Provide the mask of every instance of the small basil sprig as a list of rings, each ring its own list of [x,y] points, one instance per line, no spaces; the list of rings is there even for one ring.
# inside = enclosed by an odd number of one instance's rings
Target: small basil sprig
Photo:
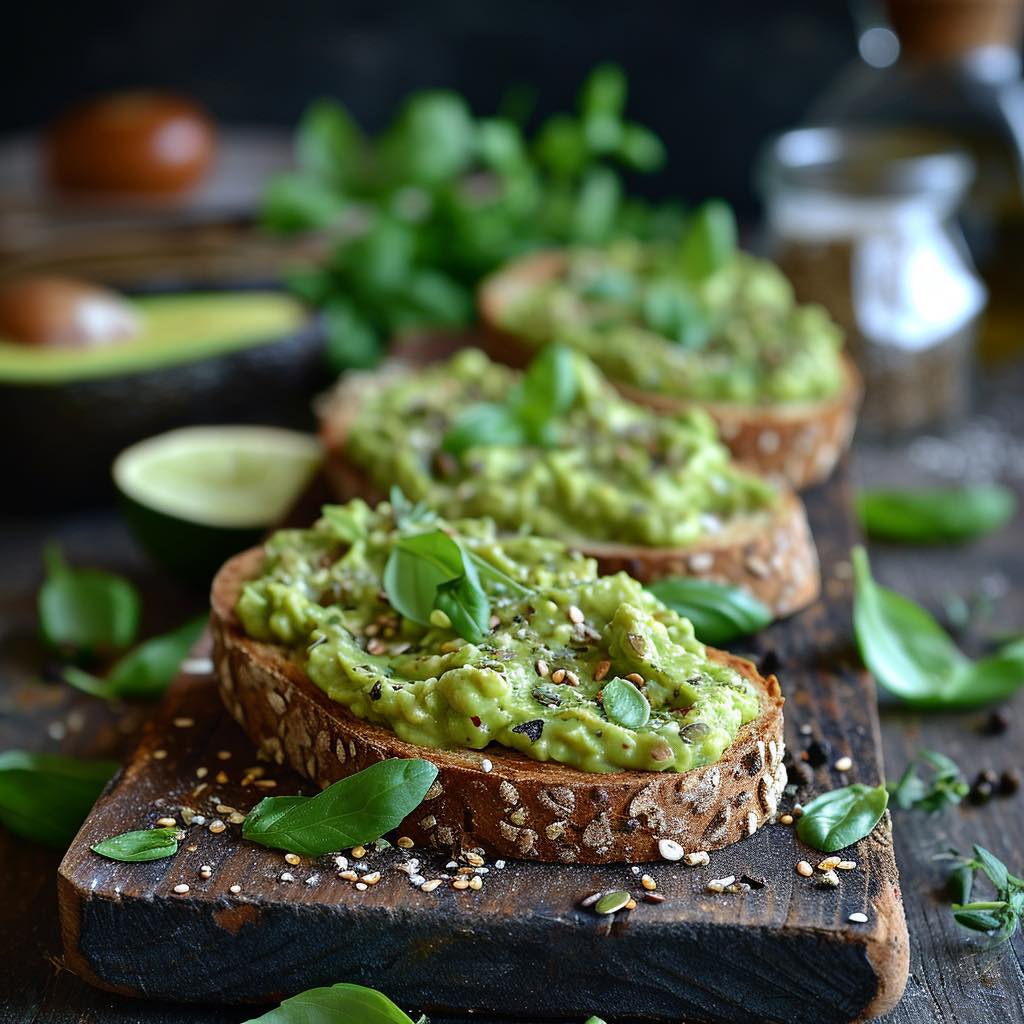
[[[636,729],[646,725],[650,718],[650,704],[645,695],[633,683],[615,676],[602,687],[602,705],[606,715],[611,722],[630,729]]]
[[[474,446],[507,446],[532,445],[549,446],[557,441],[556,420],[572,409],[578,390],[578,383],[575,357],[569,349],[559,345],[548,345],[531,363],[519,384],[513,388],[504,403],[480,403],[469,406],[455,418],[442,440],[442,449],[457,456]]]
[[[397,826],[418,806],[437,775],[436,765],[422,759],[387,759],[335,783],[313,797],[293,796],[263,798],[248,815],[243,826],[243,838],[270,847],[308,856],[317,856],[373,841]]]
[[[433,522],[437,518],[436,513],[421,501],[414,503],[407,498],[399,486],[393,485],[390,489],[389,499],[393,512],[396,525],[400,530],[404,531]]]
[[[171,632],[148,640],[117,661],[103,679],[72,665],[64,669],[64,679],[79,690],[104,699],[132,698],[153,699],[163,694],[174,677],[188,652],[198,639],[208,622],[207,615],[191,621]]]
[[[1017,505],[1014,493],[1005,487],[992,485],[952,489],[925,489],[913,491],[885,490],[871,490],[860,493],[856,500],[857,513],[863,528],[869,537],[910,543],[931,544],[966,540],[992,531],[1004,525],[1013,515]]]
[[[177,853],[179,831],[174,827],[160,827],[150,829],[126,832],[92,845],[90,849],[106,858],[122,862],[146,862],[172,856]]]
[[[975,662],[963,654],[928,612],[910,600],[875,583],[871,575],[867,554],[861,546],[852,551],[855,578],[854,627],[861,656],[879,685],[912,706],[922,708],[966,708],[1003,699],[1024,685],[1024,651],[1012,647]]]
[[[719,645],[756,632],[770,624],[773,618],[771,611],[760,601],[748,592],[738,587],[696,578],[667,578],[651,584],[646,589],[667,606],[690,621],[699,640],[714,645]]]
[[[957,900],[951,907],[955,921],[964,928],[988,934],[997,942],[1005,942],[1017,931],[1024,908],[1024,880],[1011,874],[1004,863],[983,847],[974,845],[974,858],[965,858],[953,853],[956,863],[947,882],[947,887]],[[969,902],[974,886],[975,876],[979,870],[986,877],[995,891],[996,899]]]
[[[887,787],[894,802],[901,809],[911,809],[934,813],[942,810],[948,806],[959,804],[970,788],[963,778],[960,768],[951,758],[939,752],[923,749],[908,766],[898,781],[888,783]],[[930,778],[922,778],[918,770],[920,764],[930,768]]]
[[[680,266],[685,276],[693,280],[700,281],[726,266],[734,258],[737,246],[737,229],[734,215],[729,205],[721,200],[713,199],[705,202],[693,212],[687,220],[680,249]]]
[[[643,321],[650,329],[688,349],[702,348],[712,336],[712,322],[686,288],[674,280],[658,280],[651,283],[645,290],[640,310]]]
[[[797,832],[800,839],[808,845],[823,852],[832,853],[851,845],[870,834],[885,812],[888,802],[888,792],[884,784],[873,788],[857,783],[821,794],[804,807],[797,824]]]
[[[136,590],[127,580],[99,570],[71,568],[55,545],[48,545],[43,553],[48,576],[38,594],[38,612],[43,635],[49,644],[72,657],[89,656],[125,648],[135,640],[140,616],[140,601]]]
[[[279,1006],[256,1018],[250,1019],[243,1024],[414,1024],[413,1020],[384,995],[376,990],[355,984],[342,983],[327,987],[313,988],[285,1000]],[[420,1017],[415,1024],[428,1024],[427,1017]]]
[[[29,753],[18,749],[0,753],[0,823],[19,835],[59,848],[66,847],[73,837],[106,784],[118,767],[115,762],[104,760],[83,760],[55,755]]]

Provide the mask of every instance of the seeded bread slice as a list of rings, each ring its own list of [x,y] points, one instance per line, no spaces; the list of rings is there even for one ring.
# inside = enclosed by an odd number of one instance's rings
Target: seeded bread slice
[[[718,424],[720,434],[738,462],[770,478],[785,480],[799,490],[827,479],[851,441],[862,390],[861,376],[851,359],[844,353],[842,359],[843,385],[837,395],[818,401],[749,405],[741,403],[691,400],[681,396],[647,391],[628,384],[612,381],[626,398],[662,411],[679,411],[695,404],[705,409]],[[561,251],[547,251],[523,258],[494,273],[483,282],[478,293],[478,306],[486,337],[481,345],[492,358],[517,367],[527,364],[537,349],[503,326],[503,312],[529,289],[563,272],[567,255]]]
[[[785,783],[782,695],[776,676],[761,677],[751,663],[725,652],[708,649],[710,657],[734,667],[757,686],[762,707],[758,717],[743,727],[718,763],[683,773],[620,772],[608,774],[587,773],[552,762],[542,763],[494,744],[483,751],[421,748],[402,741],[388,729],[359,720],[317,687],[287,649],[255,641],[244,633],[234,611],[243,583],[260,572],[264,551],[256,547],[230,560],[213,580],[211,626],[220,691],[227,708],[264,755],[295,770],[322,787],[389,757],[424,757],[438,766],[439,774],[421,805],[399,829],[422,845],[453,852],[481,846],[494,856],[567,863],[643,862],[660,859],[659,840],[673,840],[688,852],[720,848],[751,834],[773,817]]]
[[[740,585],[760,599],[778,618],[791,614],[816,600],[821,586],[817,554],[800,499],[784,483],[781,499],[774,508],[739,518],[685,548],[658,548],[578,538],[570,546],[596,559],[603,575],[624,570],[644,583],[671,576],[693,576]],[[359,497],[374,505],[387,498],[387,489],[378,487],[367,472],[348,458],[346,448],[347,435],[359,412],[359,397],[371,381],[386,377],[396,380],[425,363],[451,355],[459,345],[457,338],[409,339],[396,348],[396,357],[372,374],[349,374],[320,405],[321,438],[326,451],[325,472],[333,493],[342,502]]]

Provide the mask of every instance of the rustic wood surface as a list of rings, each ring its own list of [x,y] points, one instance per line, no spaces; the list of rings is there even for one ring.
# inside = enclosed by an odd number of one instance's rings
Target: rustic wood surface
[[[0,538],[0,620],[3,640],[0,667],[0,748],[17,747],[93,756],[120,756],[134,745],[138,727],[152,709],[141,706],[109,707],[45,679],[46,662],[35,640],[34,593],[41,575],[39,552],[43,539],[60,539],[72,561],[101,565],[132,575],[146,594],[146,629],[153,632],[176,624],[202,607],[202,596],[175,589],[148,567],[112,514],[7,522]],[[1019,935],[1009,946],[989,951],[954,925],[939,891],[944,872],[933,854],[950,845],[985,844],[1019,871],[1024,859],[1023,797],[1019,795],[978,807],[967,805],[933,820],[897,812],[895,837],[911,939],[911,974],[900,1005],[882,1019],[888,1024],[974,1024],[1024,1020],[1024,976]],[[173,1024],[232,1024],[250,1018],[252,1010],[177,1005],[163,1000],[134,1000],[93,989],[62,968],[54,877],[61,855],[0,832],[0,964],[0,1021],[63,1024],[74,1022]],[[939,611],[950,594],[996,593],[994,612],[981,631],[990,636],[1024,625],[1024,523],[1021,516],[1004,532],[965,547],[917,550],[872,546],[876,575]],[[922,745],[945,751],[971,771],[1020,765],[1022,696],[1009,706],[1011,725],[1005,736],[990,737],[978,730],[985,714],[922,716],[882,707],[882,732],[889,778],[895,776]],[[857,471],[860,478],[909,483],[924,470],[907,464],[905,452],[863,451]],[[1017,449],[1003,460],[1011,468],[1021,466],[1018,429],[1007,441]],[[1004,394],[1020,414],[1012,383],[1003,382]],[[828,971],[828,962],[808,965],[808,972]],[[515,999],[515,981],[509,985],[509,1004]],[[637,979],[629,970],[621,983]]]

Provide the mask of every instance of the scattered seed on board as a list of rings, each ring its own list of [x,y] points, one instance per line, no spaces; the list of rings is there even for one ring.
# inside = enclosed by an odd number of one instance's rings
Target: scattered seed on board
[[[782,825],[788,826],[793,824],[794,820],[793,816],[787,813],[780,816],[779,820]]]
[[[174,893],[181,895],[188,893],[190,888],[188,884],[181,883],[174,886],[173,889]]]
[[[195,776],[200,779],[205,778],[208,774],[208,768],[204,766],[201,766],[195,770]]]
[[[847,772],[851,770],[853,766],[852,758],[848,756],[842,756],[835,763],[835,769],[840,772]]]
[[[279,876],[279,880],[282,882],[291,882],[295,881],[295,877],[292,873],[288,872],[282,872]]]
[[[234,884],[229,887],[229,891],[233,894],[237,894],[241,892],[241,886],[237,884]]]
[[[823,872],[827,872],[835,869],[842,862],[842,858],[835,856],[830,856],[819,862],[817,866],[818,871]]]
[[[485,773],[489,773],[492,771],[493,765],[490,759],[484,757],[481,762],[481,767]]]
[[[683,859],[685,863],[689,866],[707,865],[710,861],[710,857],[707,851],[696,851],[685,855]]]
[[[707,890],[713,892],[723,892],[727,888],[735,883],[736,879],[734,875],[729,875],[719,879],[713,879],[708,882],[706,886]]]
[[[365,882],[368,885],[373,885],[378,883],[381,879],[381,875],[380,871],[374,871],[363,875],[361,881]]]
[[[644,898],[646,902],[658,904],[665,902],[666,898],[662,893],[649,891],[644,893]]]
[[[579,904],[581,908],[589,908],[599,901],[603,895],[601,891],[596,891],[582,898]]]
[[[167,756],[167,751],[164,749],[157,749],[152,752],[152,758],[159,760],[165,759]]]
[[[835,888],[839,886],[840,882],[839,877],[834,870],[829,870],[822,875],[819,881],[819,885],[828,888]]]
[[[289,864],[295,866],[301,864],[301,857],[294,853],[286,853],[284,856],[285,861]]]
[[[678,861],[683,858],[685,852],[680,844],[673,840],[669,839],[661,839],[658,843],[659,854],[665,861]]]
[[[611,660],[602,660],[596,666],[594,674],[594,679],[599,682],[603,680],[607,675],[611,667]]]
[[[209,823],[208,829],[211,833],[218,834],[224,832],[228,826],[220,819],[216,819]]]
[[[594,909],[596,913],[605,915],[612,914],[627,907],[632,898],[628,892],[622,891],[612,891],[601,896],[594,905]]]
[[[796,869],[797,873],[804,877],[810,877],[814,874],[813,869],[810,863],[802,860],[796,864]]]
[[[442,881],[441,879],[432,879],[425,882],[419,887],[424,893],[430,893],[440,886]]]
[[[194,719],[187,717],[177,717],[172,720],[174,726],[178,728],[189,728],[195,725]]]
[[[212,867],[209,865],[204,865],[200,867],[199,872],[200,877],[205,879],[209,879],[212,875]]]
[[[484,858],[474,852],[470,851],[465,856],[466,862],[472,866],[482,866],[485,862]]]
[[[224,761],[229,760],[232,756],[231,751],[222,749],[218,751],[216,755],[218,759]]]
[[[172,817],[162,817],[156,820],[156,825],[162,827],[173,827],[177,825],[176,819]]]
[[[637,904],[636,899],[631,897],[625,905],[623,909],[628,910],[632,910],[636,908]]]
[[[452,888],[459,890],[464,890],[469,888],[469,880],[463,876],[460,876],[453,881]]]
[[[854,912],[849,915],[848,920],[854,923],[866,923],[868,920],[868,916],[861,912]]]
[[[483,886],[483,879],[478,875],[474,875],[469,881],[469,888],[478,892]]]
[[[368,889],[368,885],[363,882],[356,882],[355,885],[355,889],[359,891],[365,891]]]
[[[228,818],[229,823],[237,825],[244,823],[246,816],[238,811],[233,811]]]
[[[567,614],[570,621],[575,624],[580,624],[585,621],[585,616],[581,609],[575,605],[571,605],[568,609]]]
[[[544,677],[548,675],[549,669],[549,665],[543,660],[541,659],[536,661],[535,666],[535,670],[538,676]]]
[[[356,846],[351,849],[351,853],[353,857],[358,860],[365,856],[367,852],[364,846]]]
[[[566,677],[566,670],[563,668],[558,668],[552,672],[550,677],[552,682],[558,684],[562,683]]]
[[[648,891],[655,891],[657,888],[657,883],[650,875],[644,874],[641,878],[641,884],[644,889]]]
[[[215,808],[218,813],[227,815],[232,813],[237,809],[232,806],[221,803],[218,803]]]
[[[350,869],[339,871],[338,877],[344,880],[354,882],[358,881],[358,874],[354,871]]]
[[[402,836],[397,839],[396,844],[399,847],[405,849],[410,849],[414,847],[414,842],[410,837]]]
[[[839,870],[848,871],[855,870],[857,866],[857,862],[850,860],[842,860],[835,866]]]

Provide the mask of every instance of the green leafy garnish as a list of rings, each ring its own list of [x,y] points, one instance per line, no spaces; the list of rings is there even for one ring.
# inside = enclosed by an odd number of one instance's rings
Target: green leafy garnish
[[[974,858],[966,858],[953,854],[956,862],[946,886],[956,900],[951,907],[956,923],[967,929],[989,934],[996,943],[1008,941],[1018,928],[1024,907],[1024,880],[1009,873],[1005,864],[983,847],[974,845]],[[979,870],[986,877],[995,891],[996,898],[992,900],[968,902],[973,891],[975,876]]]
[[[415,1024],[413,1020],[380,992],[360,985],[341,983],[326,987],[313,988],[285,1000],[279,1006],[256,1018],[250,1019],[243,1024]],[[420,1017],[416,1024],[428,1024],[426,1017]]]
[[[908,766],[898,781],[886,785],[895,804],[902,809],[914,809],[932,813],[940,811],[949,806],[959,804],[969,790],[969,786],[963,778],[960,768],[951,758],[938,752],[923,749]],[[922,778],[918,770],[920,764],[930,768],[930,778]]]
[[[682,217],[674,206],[654,207],[625,193],[620,170],[653,171],[664,163],[664,147],[650,130],[625,118],[626,81],[621,69],[607,64],[594,70],[580,92],[577,114],[547,118],[532,138],[524,135],[521,118],[473,116],[462,96],[446,91],[426,91],[409,96],[391,125],[375,139],[364,134],[344,108],[331,100],[319,100],[306,111],[296,132],[297,171],[274,179],[265,195],[261,219],[270,230],[286,233],[319,229],[333,238],[332,250],[322,265],[297,271],[288,283],[303,300],[322,310],[333,367],[370,366],[381,356],[386,340],[403,329],[467,325],[473,318],[475,288],[484,276],[528,250],[577,243],[600,245],[616,237],[676,237]]]
[[[123,862],[145,862],[170,857],[177,853],[179,831],[173,827],[161,827],[150,829],[126,832],[95,844],[90,847],[94,852],[110,859]]]
[[[651,708],[648,699],[632,682],[615,676],[604,685],[601,692],[603,709],[609,720],[623,727],[633,729],[641,728],[649,721]]]
[[[860,493],[856,500],[856,508],[862,526],[869,537],[910,543],[932,544],[967,540],[990,532],[1003,526],[1015,514],[1016,496],[1008,488],[992,485],[951,489],[927,489],[911,491],[887,490],[871,490]]]
[[[504,403],[479,403],[468,407],[457,416],[441,442],[444,450],[457,455],[474,446],[514,446],[528,444],[547,446],[557,442],[556,421],[573,407],[578,390],[578,382],[575,357],[569,349],[559,345],[549,345],[533,359],[519,384],[513,389]]]
[[[208,622],[207,615],[191,621],[171,632],[148,640],[117,661],[103,679],[74,666],[65,667],[64,677],[67,682],[86,693],[105,699],[133,698],[154,699],[164,693],[188,652],[198,639]]]
[[[390,489],[389,500],[394,514],[396,526],[403,531],[432,522],[437,518],[436,513],[423,502],[411,503],[399,486],[393,485]]]
[[[800,839],[817,850],[832,853],[851,845],[870,834],[885,812],[888,802],[888,792],[884,784],[873,788],[857,783],[819,795],[804,807],[797,824],[797,832]]]
[[[647,589],[671,609],[690,621],[699,640],[714,645],[727,643],[739,637],[752,634],[770,624],[773,618],[771,611],[762,602],[742,588],[702,579],[681,577],[664,579],[648,585]]]
[[[711,337],[712,323],[691,294],[675,280],[656,280],[646,288],[640,310],[642,318],[647,327],[686,348],[694,349],[702,347]]]
[[[976,662],[964,655],[929,613],[910,600],[875,583],[871,575],[867,554],[861,546],[851,552],[855,575],[854,624],[859,649],[864,662],[882,687],[912,706],[925,709],[971,707],[1004,699],[1024,684],[1024,651],[1012,646]]]
[[[56,545],[47,545],[44,554],[47,577],[38,595],[38,612],[43,635],[49,644],[72,657],[89,656],[125,648],[135,640],[140,614],[140,600],[134,587],[127,580],[99,570],[71,568]]]
[[[693,280],[701,280],[716,272],[733,260],[737,245],[737,231],[735,219],[730,206],[722,200],[708,200],[694,211],[687,221],[680,249],[680,265],[685,276]]]
[[[243,826],[243,838],[270,847],[308,856],[317,856],[373,841],[399,825],[421,802],[437,774],[437,768],[428,761],[417,759],[387,759],[335,783],[313,797],[293,796],[263,798],[248,815]]]
[[[83,760],[55,755],[29,753],[18,749],[0,753],[0,823],[17,834],[59,848],[66,847],[74,836],[102,790],[118,767],[115,762],[103,760]]]

